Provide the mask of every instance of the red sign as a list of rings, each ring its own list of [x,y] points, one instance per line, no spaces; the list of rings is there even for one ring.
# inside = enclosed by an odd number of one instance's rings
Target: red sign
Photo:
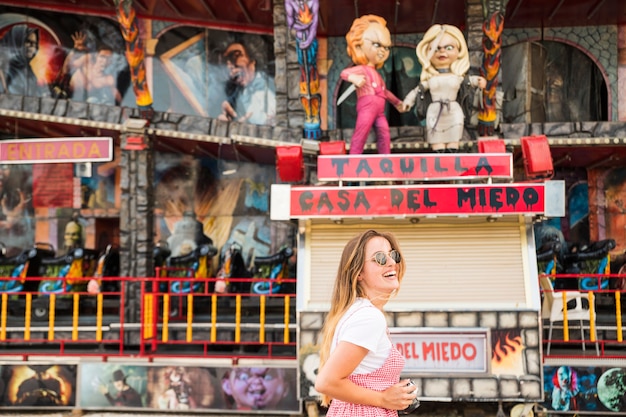
[[[392,341],[398,350],[405,358],[405,366],[402,373],[427,372],[460,373],[470,372],[474,373],[478,372],[483,373],[488,372],[488,329],[466,329],[462,331],[452,331],[448,329],[411,329],[395,328],[390,330]]]
[[[522,184],[506,183],[508,184],[428,185],[341,187],[291,187],[289,196],[290,218],[369,217],[379,216],[460,215],[541,214],[545,212],[545,185],[536,183]]]
[[[38,164],[33,166],[33,205],[36,209],[41,207],[46,208],[54,207],[69,208],[73,207],[73,192],[74,188],[73,181],[74,169],[72,164],[68,163],[66,164],[46,165]]]
[[[84,162],[101,162],[113,160],[112,137],[82,137],[80,138],[58,138],[10,140],[0,141],[0,162],[7,164],[41,163]]]
[[[360,155],[330,155],[318,157],[318,177],[320,181],[351,180],[364,180],[368,181],[387,180],[442,180],[486,178],[512,178],[512,157],[511,153],[495,154],[420,154]]]

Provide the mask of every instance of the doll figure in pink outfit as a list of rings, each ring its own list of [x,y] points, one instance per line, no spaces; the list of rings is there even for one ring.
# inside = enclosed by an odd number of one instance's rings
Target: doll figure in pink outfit
[[[384,113],[387,100],[400,112],[407,111],[399,98],[386,89],[385,83],[378,71],[383,65],[389,56],[391,45],[390,33],[383,18],[373,15],[365,15],[354,20],[350,30],[346,35],[347,47],[347,52],[355,65],[342,71],[340,75],[342,79],[352,83],[356,87],[357,101],[356,113],[357,117],[353,136],[350,143],[350,154],[362,154],[370,130],[373,126],[376,130],[378,154],[390,154],[390,135],[388,122]]]

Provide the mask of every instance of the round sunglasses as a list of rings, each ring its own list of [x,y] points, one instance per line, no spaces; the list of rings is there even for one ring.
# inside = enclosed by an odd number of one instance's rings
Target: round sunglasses
[[[400,253],[396,250],[392,250],[388,253],[381,251],[377,252],[370,258],[373,260],[380,266],[385,266],[387,263],[387,258],[391,258],[396,264],[400,262],[401,258]]]

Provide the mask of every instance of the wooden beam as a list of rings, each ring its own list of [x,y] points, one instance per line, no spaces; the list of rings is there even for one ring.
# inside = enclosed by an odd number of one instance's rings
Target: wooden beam
[[[209,14],[212,19],[216,20],[217,18],[214,12],[207,2],[205,1],[207,0],[200,0],[201,5],[202,5]]]
[[[175,5],[171,0],[164,0],[165,2],[177,15],[182,17],[182,14],[180,10]]]
[[[437,18],[437,11],[439,4],[440,1],[439,0],[435,0],[433,10],[431,22],[431,26],[437,23],[438,19]]]
[[[236,0],[246,19],[248,23],[253,23],[253,22],[250,15],[241,0]]]
[[[555,8],[553,9],[548,18],[548,20],[552,20],[565,1],[566,0],[559,0],[559,1]]]
[[[587,17],[587,20],[591,20],[593,16],[597,14],[597,13],[605,2],[607,0],[599,0],[592,8]]]
[[[139,6],[144,12],[149,12],[149,10],[146,4],[144,4],[143,0],[133,0],[133,4],[135,4]]]
[[[322,31],[326,31],[326,26],[322,15],[318,11],[318,23]]]
[[[510,15],[510,19],[512,20],[519,10],[523,2],[523,0],[519,0],[513,9]]]

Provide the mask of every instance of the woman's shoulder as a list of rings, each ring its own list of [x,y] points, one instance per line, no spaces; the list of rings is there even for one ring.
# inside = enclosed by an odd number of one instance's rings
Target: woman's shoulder
[[[349,308],[349,310],[367,308],[367,307],[371,307],[375,308],[369,299],[360,297],[358,297]]]
[[[372,304],[370,300],[363,298],[358,298],[349,308],[346,313],[346,319],[352,316],[356,316],[360,318],[368,317],[375,318],[384,318],[383,312],[377,308]]]

